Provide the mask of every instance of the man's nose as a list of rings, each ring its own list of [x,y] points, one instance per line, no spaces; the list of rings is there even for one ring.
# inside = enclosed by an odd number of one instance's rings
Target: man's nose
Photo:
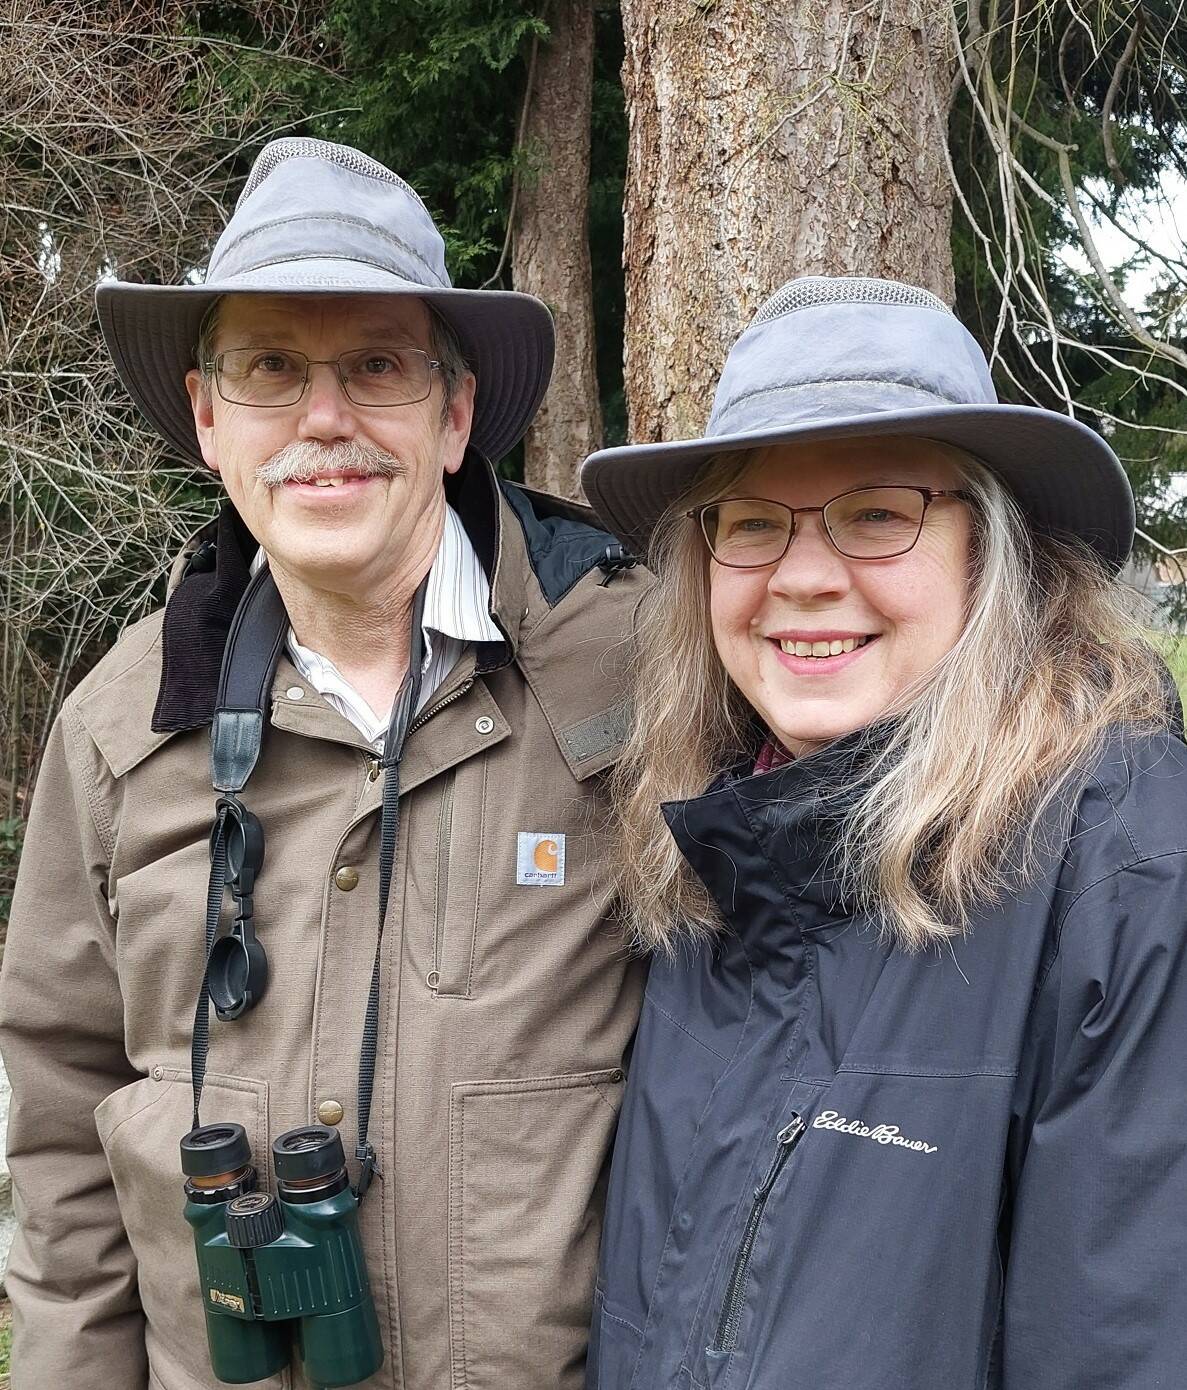
[[[768,581],[768,588],[771,593],[806,601],[821,596],[830,596],[846,592],[851,584],[850,562],[831,544],[820,512],[811,512],[796,516],[794,533],[787,551],[773,570]]]
[[[356,421],[353,407],[343,388],[336,363],[310,363],[308,381],[303,398],[298,433],[301,438],[324,439],[352,438],[356,431]]]

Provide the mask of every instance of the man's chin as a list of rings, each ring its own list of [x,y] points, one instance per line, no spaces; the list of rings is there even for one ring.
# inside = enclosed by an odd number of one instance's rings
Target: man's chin
[[[264,543],[273,572],[291,578],[311,587],[340,590],[353,588],[352,580],[360,578],[369,571],[373,555],[367,547],[350,543],[340,532],[337,536],[299,539],[287,538],[279,544]]]

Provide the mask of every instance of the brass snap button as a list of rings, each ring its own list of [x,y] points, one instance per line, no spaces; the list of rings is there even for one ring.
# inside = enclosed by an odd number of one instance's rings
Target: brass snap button
[[[159,1065],[152,1067],[151,1075],[153,1079],[157,1081],[160,1081],[164,1079],[164,1068]]]
[[[495,725],[493,719],[488,716],[481,716],[475,722],[475,728],[478,733],[484,735],[490,734],[494,729]]]
[[[287,688],[286,693],[287,698],[294,700],[298,700],[304,697],[305,692],[302,687],[294,685]]]
[[[621,1083],[625,1078],[625,1074],[623,1070],[619,1069],[615,1069],[611,1072],[610,1079],[612,1083]]]
[[[346,892],[353,891],[359,883],[359,875],[357,870],[350,866],[343,866],[336,871],[334,878],[335,884],[342,891]]]
[[[328,1126],[335,1126],[341,1123],[344,1116],[343,1106],[336,1100],[325,1100],[318,1105],[317,1113],[319,1122]]]

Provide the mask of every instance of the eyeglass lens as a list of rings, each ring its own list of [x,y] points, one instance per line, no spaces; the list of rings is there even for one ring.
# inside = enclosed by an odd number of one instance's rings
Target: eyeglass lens
[[[417,349],[362,348],[342,354],[337,360],[339,375],[348,398],[356,404],[381,406],[414,403],[427,397],[431,388],[432,363],[427,353]],[[219,393],[229,402],[254,406],[279,406],[295,404],[302,396],[311,360],[297,350],[242,348],[225,351],[216,358],[215,367]]]
[[[824,525],[835,548],[851,558],[885,558],[909,551],[919,537],[926,505],[925,495],[910,487],[891,486],[853,491],[830,500],[823,508]],[[762,499],[732,498],[712,505],[702,512],[702,528],[715,560],[730,567],[758,567],[778,561],[788,549],[794,526],[793,511],[782,504]]]

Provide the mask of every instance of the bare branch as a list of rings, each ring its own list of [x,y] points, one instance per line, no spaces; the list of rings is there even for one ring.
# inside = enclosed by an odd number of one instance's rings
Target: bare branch
[[[513,156],[516,161],[512,176],[512,183],[505,237],[498,262],[492,274],[480,287],[485,289],[500,281],[510,252],[515,225],[521,173],[518,161],[522,155],[534,85],[539,43],[539,32],[533,31],[523,97],[516,133]],[[546,2],[538,17],[543,22],[548,6]]]
[[[1135,19],[1124,50],[1114,70],[1102,108],[1102,137],[1106,162],[1117,187],[1123,187],[1125,183],[1124,175],[1115,153],[1112,124],[1112,110],[1118,96],[1122,79],[1136,52],[1145,21],[1144,12],[1140,3],[1136,7]]]

